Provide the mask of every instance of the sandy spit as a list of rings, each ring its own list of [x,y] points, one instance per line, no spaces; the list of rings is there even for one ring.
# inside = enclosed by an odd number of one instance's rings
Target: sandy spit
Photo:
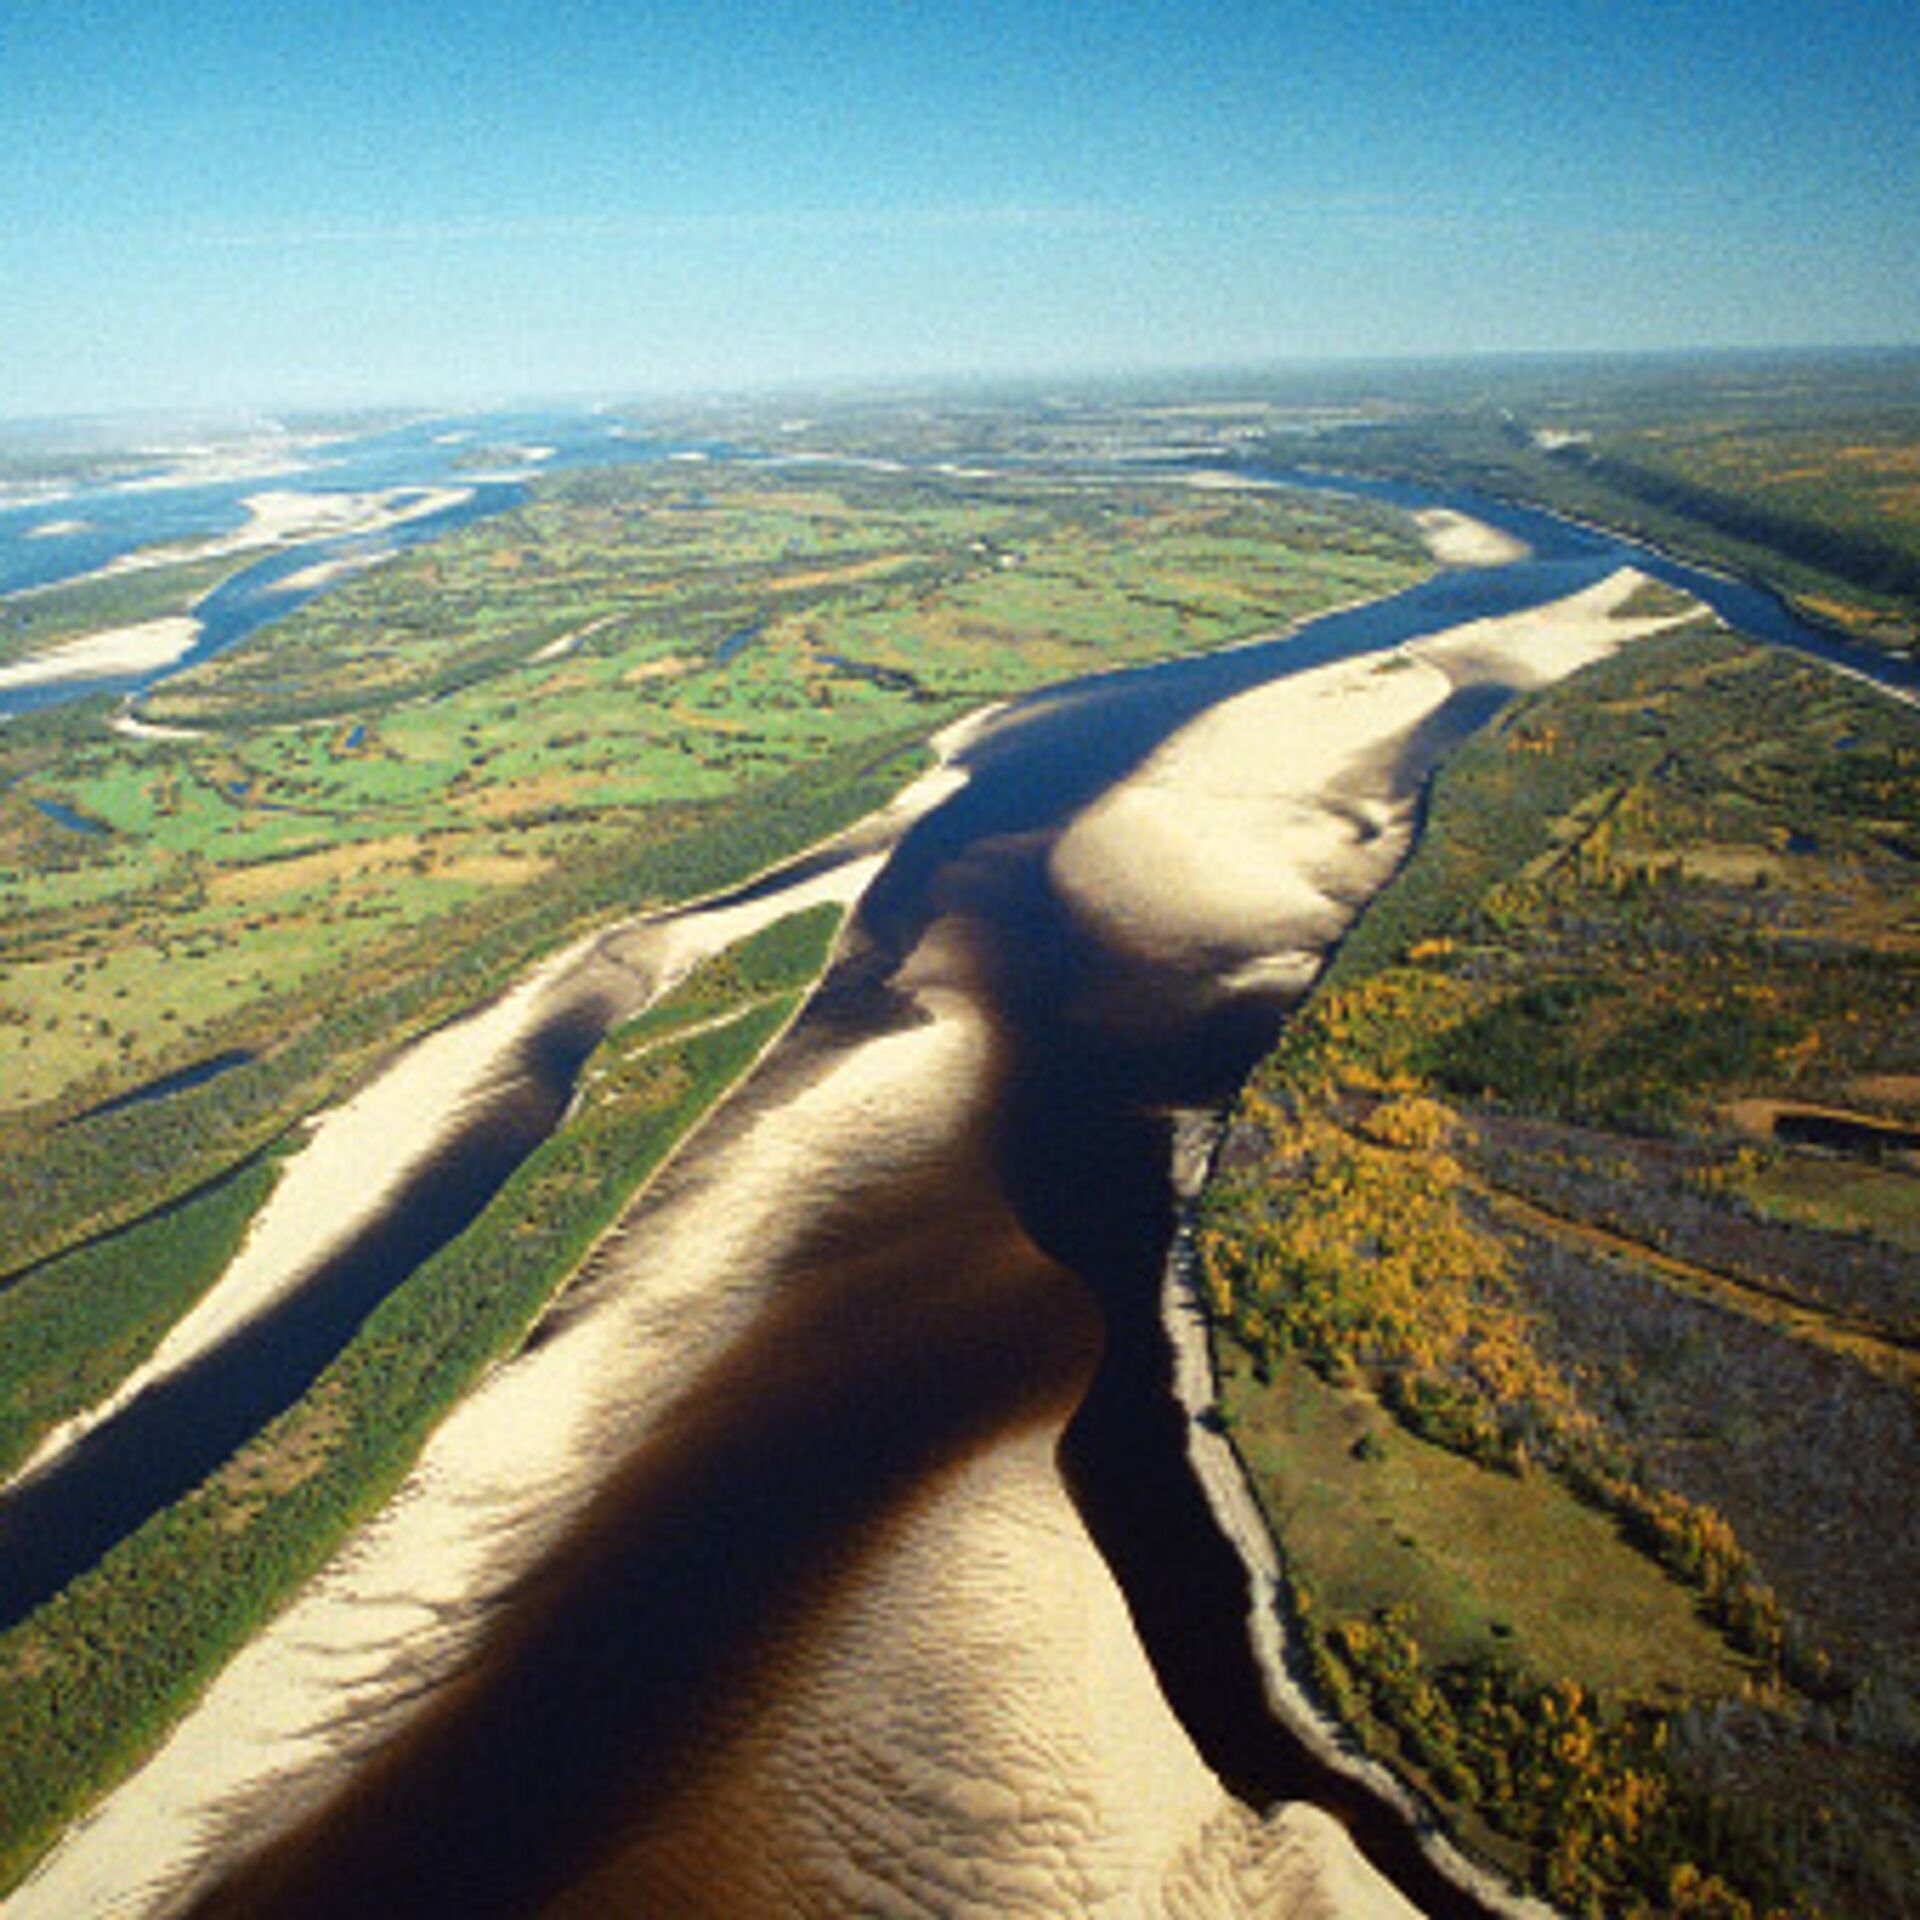
[[[1521,690],[1545,684],[1675,621],[1620,617],[1642,576],[1625,569],[1581,593],[1538,610],[1438,631],[1394,651],[1309,671],[1222,703],[1172,738],[1134,776],[1074,822],[1053,851],[1054,882],[1099,937],[1178,978],[1211,972],[1219,988],[1306,991],[1328,948],[1403,858],[1412,836],[1414,796],[1447,736],[1434,722],[1452,697],[1475,686]],[[1276,1608],[1281,1558],[1230,1444],[1206,1418],[1217,1398],[1204,1318],[1178,1255],[1170,1262],[1162,1313],[1177,1360],[1177,1391],[1188,1417],[1188,1455],[1221,1528],[1247,1569],[1248,1625],[1272,1708],[1318,1755],[1415,1817],[1412,1803],[1390,1775],[1353,1752],[1292,1679]],[[1508,1894],[1435,1837],[1426,1844],[1446,1872],[1495,1910],[1534,1917],[1549,1910]],[[1191,1198],[1202,1179],[1212,1130],[1203,1116],[1189,1116],[1176,1134],[1176,1185]]]
[[[1080,1526],[1053,1462],[1060,1416],[1028,1422],[963,1462],[908,1513],[816,1631],[782,1655],[780,1678],[711,1778],[569,1892],[556,1911],[751,1916],[861,1912],[933,1915],[1405,1915],[1409,1910],[1320,1812],[1295,1805],[1262,1819],[1228,1799],[1164,1704],[1112,1578]],[[579,1311],[455,1410],[389,1509],[227,1671],[155,1760],[76,1831],[7,1908],[11,1920],[174,1911],[219,1860],[315,1803],[350,1767],[410,1685],[460,1650],[446,1619],[513,1580],[604,1470],[607,1433],[631,1448],[670,1422],[678,1392],[777,1303],[768,1293],[813,1210],[833,1205],[849,1178],[909,1177],[967,1156],[990,1090],[991,1045],[967,991],[965,955],[935,930],[908,969],[920,1023],[864,1042],[776,1100],[746,1100],[718,1146],[625,1223]]]
[[[490,1092],[528,1034],[565,1005],[609,995],[623,1016],[665,991],[698,961],[791,911],[828,901],[850,904],[879,868],[879,856],[870,854],[766,899],[726,909],[692,908],[591,936],[556,954],[498,999],[412,1043],[357,1094],[308,1121],[309,1137],[256,1218],[228,1270],[111,1395],[52,1430],[13,1479],[31,1479],[152,1385],[184,1369],[303,1285],[344,1241],[379,1213],[417,1170],[438,1152],[469,1106]]]
[[[392,557],[392,549],[376,549],[314,564],[275,583],[275,591],[281,593],[305,592],[316,590],[366,570]]]
[[[134,625],[92,632],[0,669],[0,690],[134,675],[169,666],[189,653],[200,638],[200,623],[189,615],[169,615]]]
[[[397,488],[353,493],[334,493],[287,489],[267,489],[245,498],[249,519],[232,533],[145,549],[121,556],[87,578],[103,577],[245,553],[324,538],[374,534],[465,502],[473,496],[470,486],[429,489]]]
[[[983,1042],[971,1022],[938,1018],[877,1043],[799,1097],[746,1123],[720,1167],[647,1225],[645,1287],[600,1293],[598,1307],[490,1378],[451,1414],[396,1498],[226,1671],[153,1759],[74,1830],[5,1908],[10,1919],[166,1912],[206,1863],[202,1850],[233,1843],[234,1798],[271,1785],[276,1817],[290,1818],[332,1784],[368,1743],[385,1704],[419,1678],[420,1665],[459,1652],[443,1623],[514,1579],[587,1492],[606,1459],[601,1437],[611,1422],[638,1432],[670,1402],[679,1383],[740,1329],[756,1304],[754,1289],[805,1215],[797,1197],[831,1195],[845,1154],[856,1149],[889,1160],[924,1158],[944,1145],[947,1104],[926,1090],[968,1078]],[[402,1060],[390,1076],[415,1101],[431,1093],[417,1059]],[[276,1821],[245,1822],[249,1840]]]
[[[131,739],[152,741],[191,740],[205,737],[201,730],[158,724],[142,720],[129,704],[121,709],[109,723],[112,731]]]
[[[1053,851],[1054,882],[1097,938],[1171,974],[1211,977],[1228,988],[1305,991],[1330,944],[1398,865],[1410,842],[1419,787],[1448,737],[1442,711],[1456,695],[1481,686],[1522,690],[1546,683],[1674,620],[1619,618],[1618,610],[1645,578],[1624,568],[1585,591],[1547,607],[1443,630],[1388,652],[1321,667],[1263,686],[1215,707],[1163,745],[1138,772],[1074,822]]]
[[[463,1108],[489,1091],[527,1034],[558,1010],[592,1001],[610,1003],[618,1019],[666,991],[699,961],[785,915],[828,901],[851,907],[871,882],[894,839],[965,779],[951,763],[999,709],[989,708],[953,723],[931,741],[937,763],[866,823],[841,838],[847,856],[840,864],[767,898],[729,907],[701,902],[617,925],[555,954],[503,995],[404,1048],[353,1097],[307,1122],[310,1137],[258,1215],[228,1270],[113,1394],[52,1430],[8,1484],[35,1476],[147,1387],[185,1368],[301,1285],[349,1238],[377,1215],[415,1169],[433,1156],[460,1121]],[[137,738],[182,738],[181,730],[155,728],[124,714],[116,724]]]

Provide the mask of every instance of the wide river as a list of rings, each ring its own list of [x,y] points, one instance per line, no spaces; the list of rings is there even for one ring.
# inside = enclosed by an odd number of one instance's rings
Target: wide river
[[[839,961],[808,1013],[660,1195],[642,1202],[548,1341],[654,1286],[648,1223],[671,1223],[871,1051],[909,1041],[937,1000],[978,1038],[932,1146],[914,1148],[916,1113],[947,1098],[938,1075],[920,1074],[899,1107],[817,1132],[821,1167],[781,1189],[778,1228],[740,1258],[741,1305],[687,1319],[681,1378],[633,1390],[646,1415],[600,1436],[590,1487],[464,1642],[457,1678],[432,1690],[379,1757],[340,1772],[316,1812],[235,1877],[214,1865],[208,1911],[438,1913],[783,1911],[769,1856],[807,1858],[840,1813],[779,1782],[836,1780],[830,1731],[778,1735],[806,1704],[834,1703],[826,1645],[887,1595],[896,1641],[921,1601],[896,1568],[922,1517],[1039,1434],[1120,1594],[1162,1699],[1234,1802],[1255,1810],[1298,1798],[1335,1808],[1373,1866],[1427,1910],[1471,1910],[1390,1814],[1322,1766],[1268,1711],[1245,1629],[1246,1575],[1189,1469],[1162,1309],[1177,1113],[1224,1103],[1276,1032],[1287,998],[1228,994],[1104,943],[1058,893],[1050,860],[1064,830],[1191,719],[1263,682],[1463,622],[1547,604],[1631,565],[1693,591],[1741,629],[1913,686],[1913,670],[1844,648],[1757,590],[1524,508],[1357,485],[1407,507],[1452,506],[1526,541],[1532,557],[1505,567],[1456,571],[1259,646],[1076,682],[1023,701],[964,754],[967,785],[906,832],[862,902]],[[55,1587],[139,1517],[83,1448],[31,1489],[47,1531],[78,1543],[38,1581]],[[370,1297],[343,1267],[332,1276],[337,1313],[295,1303],[247,1331],[255,1352],[300,1346],[269,1398],[292,1399],[351,1333]],[[171,1410],[134,1404],[96,1436],[103,1458],[172,1457],[156,1481],[189,1483],[213,1463],[190,1394]],[[381,1291],[398,1277],[390,1235],[411,1214],[410,1246],[433,1243],[445,1207],[473,1208],[481,1188],[448,1191],[456,1147],[384,1216]],[[493,1183],[557,1114],[585,1039],[573,1021],[560,1052],[527,1050],[540,1118],[484,1176]],[[980,1897],[899,1899],[899,1911],[1014,1910],[980,1862]],[[831,1910],[818,1885],[795,1885],[791,1910]],[[870,1848],[907,1845],[876,1811]],[[1486,717],[1471,701],[1449,716],[1457,731]],[[900,1760],[899,1794],[932,1793]]]

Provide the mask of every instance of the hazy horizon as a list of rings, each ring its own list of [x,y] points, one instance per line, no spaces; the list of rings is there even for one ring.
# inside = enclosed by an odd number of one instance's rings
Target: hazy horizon
[[[451,14],[410,1],[314,10],[194,0],[161,11],[109,0],[81,12],[14,8],[0,22],[0,79],[11,135],[0,158],[0,417],[477,403],[510,396],[620,397],[845,385],[1115,377],[1281,364],[1481,355],[1905,346],[1920,338],[1920,126],[1907,108],[1912,24],[1899,7],[1774,0],[1733,13],[1647,4],[1453,9],[1008,4],[929,14],[866,6],[633,8],[592,0],[558,20],[516,3]]]

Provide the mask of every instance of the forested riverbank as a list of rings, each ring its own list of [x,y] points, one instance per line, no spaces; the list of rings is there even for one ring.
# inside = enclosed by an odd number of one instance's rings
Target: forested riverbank
[[[1434,1798],[1465,1842],[1567,1904],[1643,1902],[1672,1911],[1893,1910],[1913,1882],[1920,1814],[1893,1788],[1920,1678],[1910,1531],[1901,1516],[1915,1454],[1913,1174],[1890,1164],[1854,1170],[1845,1214],[1818,1202],[1833,1162],[1745,1128],[1744,1103],[1758,1096],[1906,1117],[1920,1088],[1912,930],[1911,716],[1819,669],[1710,637],[1649,643],[1514,712],[1441,775],[1421,850],[1345,946],[1332,973],[1242,1100],[1200,1237],[1221,1343],[1224,1414],[1282,1544],[1288,1618],[1316,1697]]]

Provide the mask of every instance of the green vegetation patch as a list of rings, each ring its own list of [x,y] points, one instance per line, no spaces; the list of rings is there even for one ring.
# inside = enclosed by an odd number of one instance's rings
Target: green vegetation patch
[[[1737,1177],[1739,1195],[1760,1214],[1841,1234],[1856,1235],[1885,1242],[1920,1261],[1920,1180],[1913,1173],[1808,1156],[1776,1154],[1755,1165],[1753,1172]],[[1910,1275],[1916,1311],[1920,1313],[1920,1267]]]
[[[1103,665],[1222,644],[1363,592],[1404,584],[1428,563],[1378,512],[1158,484],[989,481],[672,463],[556,475],[514,512],[450,532],[340,586],[150,696],[149,718],[199,730],[197,737],[133,740],[107,732],[100,702],[21,718],[0,733],[0,1100],[32,1132],[194,1057],[238,1045],[263,1054],[300,1028],[328,990],[379,991],[377,977],[479,939],[497,922],[578,895],[570,876],[680,835],[703,809],[724,810],[767,845],[787,795],[931,733],[969,705]],[[105,831],[60,825],[62,808]]]
[[[1285,1359],[1262,1386],[1245,1356],[1229,1354],[1223,1386],[1235,1445],[1284,1522],[1288,1554],[1310,1574],[1316,1607],[1330,1618],[1366,1618],[1393,1609],[1430,1659],[1442,1665],[1501,1658],[1613,1694],[1674,1698],[1736,1690],[1747,1670],[1700,1615],[1690,1596],[1623,1540],[1618,1526],[1547,1473],[1489,1474],[1461,1455],[1409,1432],[1368,1391],[1332,1385],[1297,1358]]]
[[[172,1323],[220,1276],[277,1179],[278,1166],[266,1158],[250,1162],[211,1188],[119,1232],[43,1263],[0,1291],[0,1476],[17,1467],[47,1430],[102,1398],[151,1353]]]
[[[711,893],[801,851],[881,806],[926,764],[916,733],[859,743],[745,792],[736,806],[658,812],[621,839],[582,847],[535,885],[494,890],[434,939],[373,913],[347,916],[357,943],[342,937],[337,966],[277,979],[256,954],[202,940],[165,951],[232,981],[238,1004],[217,1017],[163,1024],[180,1036],[148,1069],[162,1072],[236,1047],[256,1057],[215,1081],[157,1101],[49,1125],[0,1123],[0,1210],[17,1225],[6,1258],[20,1265],[121,1224],[213,1178],[263,1147],[324,1101],[339,1095],[394,1045],[505,985],[514,972],[585,925],[601,924],[647,905]],[[79,945],[70,986],[83,987],[112,954],[102,934]],[[70,1007],[44,1016],[65,1027],[79,1017]]]

